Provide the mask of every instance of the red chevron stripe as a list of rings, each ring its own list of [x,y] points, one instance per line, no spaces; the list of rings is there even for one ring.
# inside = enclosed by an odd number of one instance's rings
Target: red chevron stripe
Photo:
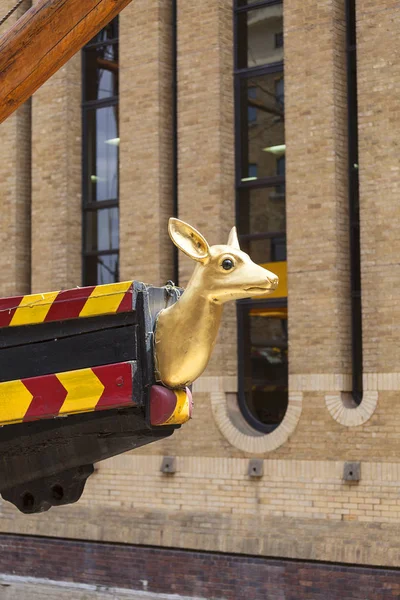
[[[67,391],[55,375],[52,374],[31,378],[22,379],[23,384],[33,396],[31,403],[24,417],[24,421],[28,421],[57,416],[62,406],[67,395]]]
[[[4,327],[9,325],[9,324],[12,319],[16,309],[19,305],[23,297],[24,296],[16,296],[12,297],[0,298],[0,327]]]
[[[92,367],[92,371],[98,378],[104,386],[104,391],[97,404],[95,410],[100,410],[116,406],[122,406],[127,405],[132,406],[136,404],[133,399],[132,376],[132,367],[130,363],[118,363],[115,364],[97,367]]]
[[[127,312],[132,311],[133,299],[133,284],[131,284],[130,288],[125,293],[123,298],[117,310],[117,312]]]
[[[95,286],[88,286],[90,287],[78,288],[69,290],[61,291],[53,302],[45,318],[45,322],[76,318],[78,318],[80,313],[88,298],[92,292]]]

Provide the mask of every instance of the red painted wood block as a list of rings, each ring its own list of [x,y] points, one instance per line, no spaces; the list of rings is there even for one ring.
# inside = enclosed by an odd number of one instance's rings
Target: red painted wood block
[[[160,425],[183,424],[191,418],[193,406],[192,394],[189,388],[173,390],[159,385],[153,385],[150,391],[150,423],[155,426]]]

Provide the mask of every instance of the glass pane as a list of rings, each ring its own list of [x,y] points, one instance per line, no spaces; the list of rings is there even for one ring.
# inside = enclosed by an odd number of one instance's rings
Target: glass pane
[[[285,234],[278,234],[270,238],[262,239],[252,239],[241,240],[240,243],[242,250],[247,253],[255,263],[260,264],[279,261],[284,261],[287,259],[286,254],[286,238]]]
[[[246,6],[250,6],[254,4],[262,2],[264,0],[236,0],[236,4],[237,8],[243,7]],[[279,0],[277,2],[279,5]],[[266,4],[269,1],[267,0]]]
[[[270,64],[283,61],[283,4],[276,4],[269,6],[244,12],[237,15],[238,31],[238,45],[237,68],[246,68]]]
[[[97,285],[117,282],[119,278],[119,257],[118,252],[114,254],[98,256],[90,256],[85,258],[85,285]]]
[[[110,106],[86,111],[86,132],[87,144],[86,148],[88,173],[87,174],[87,194],[86,199],[87,203],[114,199],[118,199],[118,164],[119,148],[118,125],[118,106]]]
[[[239,235],[262,233],[268,233],[285,232],[286,226],[285,193],[285,189],[284,184],[278,186],[261,188],[247,189],[241,189],[239,193],[239,207],[237,219],[237,223]]]
[[[119,222],[118,207],[105,209],[94,211],[86,211],[86,251],[93,251],[114,250],[119,248]]]
[[[85,85],[84,92],[86,101],[97,100],[118,95],[118,43],[114,44],[86,49],[84,55],[84,81]]]
[[[268,308],[267,304],[264,308],[249,309],[245,308],[247,314],[244,320],[244,334],[245,344],[243,349],[244,365],[244,399],[247,408],[256,420],[267,426],[272,430],[277,427],[284,417],[288,402],[288,355],[287,318],[279,313],[284,313],[285,309]]]
[[[95,43],[105,41],[112,39],[118,38],[118,32],[119,26],[118,21],[118,17],[116,17],[101,30],[88,44]]]
[[[241,117],[241,181],[250,181],[265,177],[270,177],[285,174],[285,164],[284,109],[283,78],[281,74],[270,74],[241,80],[240,85]],[[254,176],[255,169],[257,174]]]

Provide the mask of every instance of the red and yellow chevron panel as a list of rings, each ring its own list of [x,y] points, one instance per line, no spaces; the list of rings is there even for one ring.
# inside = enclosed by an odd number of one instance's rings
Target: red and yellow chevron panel
[[[165,425],[182,424],[188,421],[192,415],[193,404],[191,392],[189,388],[172,390],[159,385],[152,385],[150,392],[150,421],[151,425]]]
[[[114,364],[77,370],[54,374],[5,382],[0,382],[0,425],[17,423],[113,408],[135,405],[132,386],[132,362],[123,362]]]
[[[86,317],[132,311],[133,299],[133,281],[86,287],[63,291],[4,298],[0,298],[0,327],[27,325],[82,317]]]

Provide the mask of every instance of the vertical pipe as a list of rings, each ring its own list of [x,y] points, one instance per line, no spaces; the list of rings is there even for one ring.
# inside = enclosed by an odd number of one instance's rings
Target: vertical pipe
[[[172,178],[173,200],[173,216],[178,217],[178,155],[178,82],[177,59],[177,0],[172,0],[172,89],[172,166]],[[178,249],[174,244],[173,251],[173,274],[175,286],[179,284],[179,272]]]
[[[87,180],[87,171],[86,148],[87,139],[86,132],[86,113],[83,107],[84,103],[86,69],[86,59],[84,47],[81,50],[81,130],[82,134],[81,141],[81,163],[82,167],[81,178],[81,285],[85,286],[86,278],[85,244],[85,214],[84,207],[86,198],[85,197],[85,183]]]
[[[362,320],[361,289],[360,222],[359,199],[358,143],[358,116],[357,95],[357,60],[356,37],[356,0],[346,0],[346,38],[347,72],[348,127],[348,181],[350,254],[351,294],[352,356],[352,396],[357,405],[361,404],[363,394]]]

